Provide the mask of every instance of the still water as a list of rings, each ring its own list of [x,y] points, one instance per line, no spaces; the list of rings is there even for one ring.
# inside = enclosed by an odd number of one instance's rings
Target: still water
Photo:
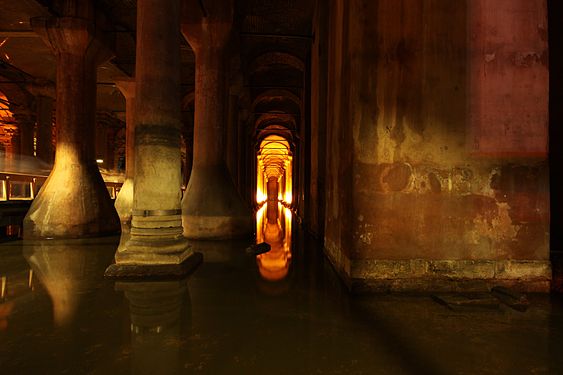
[[[257,214],[256,242],[267,242],[272,246],[269,253],[255,256],[245,251],[249,242],[193,242],[194,249],[204,253],[204,262],[189,279],[172,281],[116,282],[103,278],[104,269],[112,262],[119,238],[76,241],[13,242],[0,245],[0,374],[385,374],[478,374],[563,373],[561,350],[563,346],[563,310],[560,297],[543,295],[531,296],[532,305],[525,313],[507,309],[464,312],[451,311],[424,295],[380,295],[350,297],[312,239],[301,233],[290,211],[281,205],[265,204]]]

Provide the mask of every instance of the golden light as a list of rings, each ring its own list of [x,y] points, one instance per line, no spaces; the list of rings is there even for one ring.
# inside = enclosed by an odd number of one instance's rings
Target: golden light
[[[257,157],[257,184],[256,201],[260,206],[269,199],[282,201],[287,204],[291,204],[292,200],[292,159],[289,142],[284,137],[277,135],[269,135],[261,142]],[[270,194],[268,194],[268,184],[270,184]]]
[[[291,258],[291,224],[292,214],[290,210],[279,203],[267,202],[257,213],[257,243],[265,242],[271,245],[271,251],[257,256],[257,262],[259,273],[264,280],[271,281],[281,281],[288,275]]]

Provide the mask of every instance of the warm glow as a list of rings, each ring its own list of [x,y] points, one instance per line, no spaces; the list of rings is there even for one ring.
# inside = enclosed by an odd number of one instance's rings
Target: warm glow
[[[265,242],[271,245],[271,251],[257,256],[257,263],[261,277],[265,280],[270,281],[279,281],[284,279],[288,275],[291,257],[291,223],[292,215],[290,210],[278,203],[270,203],[263,205],[256,215],[257,227],[257,243]]]
[[[3,299],[5,297],[6,291],[6,284],[7,284],[6,280],[7,280],[6,276],[2,276],[1,280],[0,297],[1,298]]]
[[[277,199],[289,204],[292,202],[292,181],[291,177],[292,173],[292,159],[289,142],[284,137],[277,135],[270,135],[261,142],[257,157],[257,185],[256,202],[260,205],[268,200],[268,181],[272,182],[277,182]]]

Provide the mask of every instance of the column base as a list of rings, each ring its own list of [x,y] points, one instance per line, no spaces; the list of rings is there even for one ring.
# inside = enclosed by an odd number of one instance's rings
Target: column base
[[[192,252],[179,264],[113,264],[108,267],[105,272],[105,278],[122,279],[169,279],[184,278],[192,274],[203,261],[203,255],[200,253]]]
[[[64,239],[94,237],[120,233],[119,219],[98,169],[96,165],[71,164],[55,165],[46,182],[33,202],[24,220],[24,239],[43,239],[47,238]]]
[[[212,166],[195,166],[192,170],[190,180],[182,201],[182,223],[184,230],[184,236],[189,239],[221,240],[250,237],[254,229],[254,223],[251,209],[242,199],[237,191],[225,165],[214,165]]]
[[[151,278],[174,277],[184,277],[195,269],[202,262],[202,255],[198,253],[194,253],[185,238],[181,235],[175,238],[169,239],[162,238],[158,239],[143,238],[143,236],[133,235],[128,231],[123,231],[118,249],[115,256],[115,264],[110,265],[107,269],[105,275],[107,277],[126,278],[136,278],[147,277]]]
[[[187,238],[196,240],[209,239],[217,240],[236,239],[240,239],[250,237],[253,226],[253,218],[246,216],[233,217],[231,216],[203,216],[183,215],[184,234]]]

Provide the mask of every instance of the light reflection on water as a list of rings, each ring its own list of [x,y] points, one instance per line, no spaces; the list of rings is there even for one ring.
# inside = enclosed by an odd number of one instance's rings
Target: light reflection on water
[[[257,263],[260,275],[264,280],[271,281],[281,281],[287,276],[291,260],[291,224],[292,214],[290,210],[278,202],[273,201],[269,201],[256,212],[257,233],[256,238],[257,243],[267,242],[271,247],[271,251],[257,256]]]

